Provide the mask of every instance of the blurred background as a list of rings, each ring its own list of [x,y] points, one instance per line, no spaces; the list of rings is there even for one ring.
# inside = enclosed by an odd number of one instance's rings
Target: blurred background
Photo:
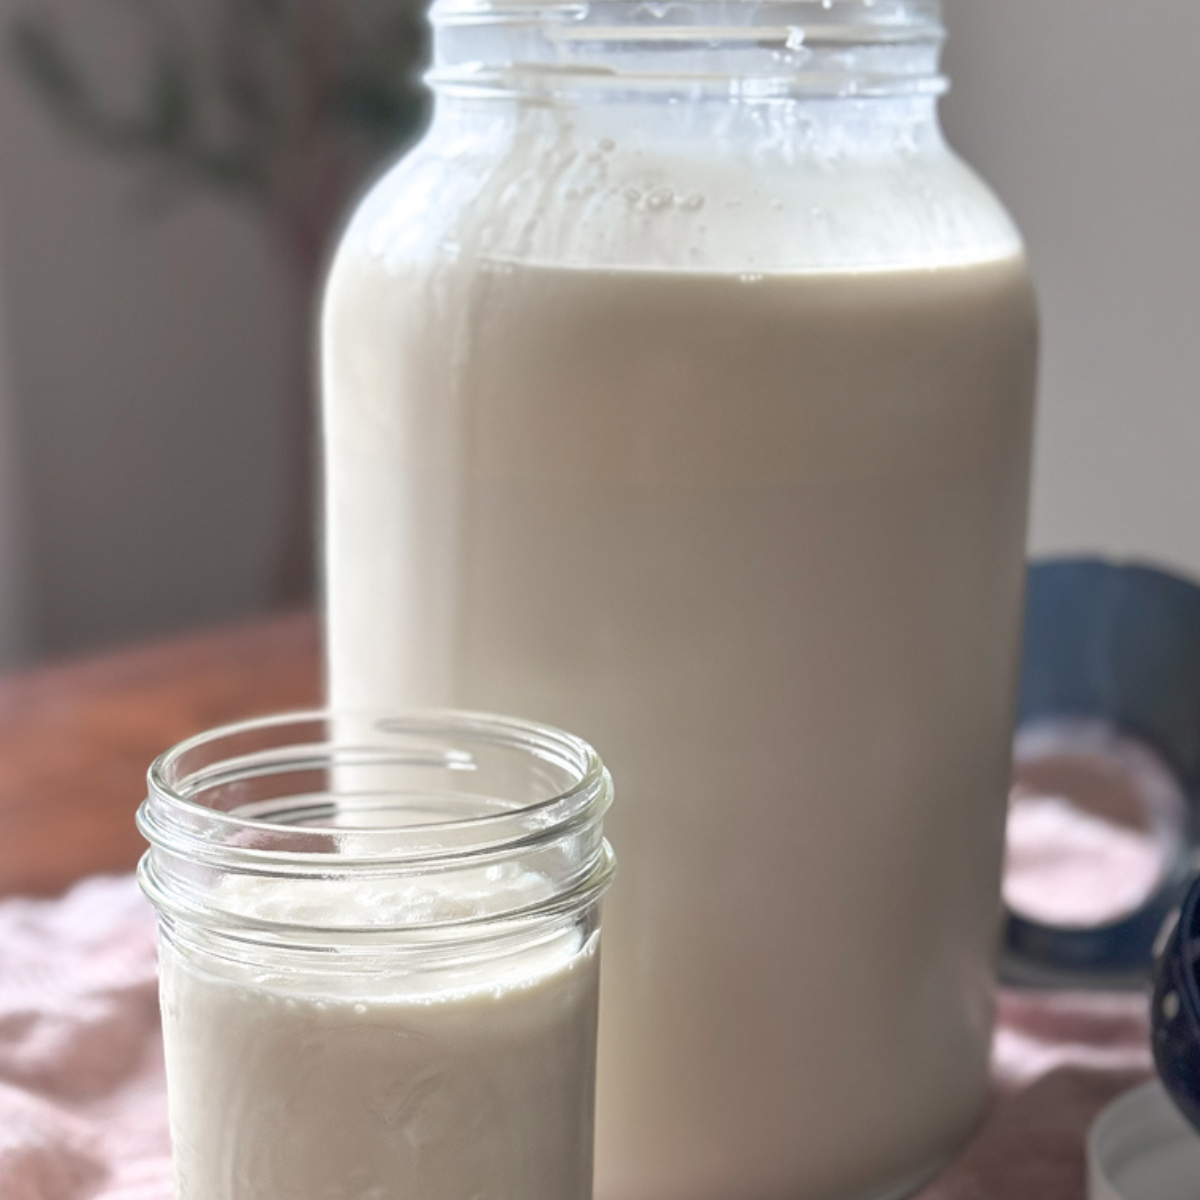
[[[424,107],[409,66],[422,47],[418,6],[403,0],[0,0],[0,618],[0,668],[299,604],[310,589],[305,489],[311,297],[329,237],[362,182],[421,126]],[[1192,46],[1200,34],[1200,7],[1189,0],[946,0],[952,92],[943,108],[949,136],[1003,196],[1026,235],[1041,290],[1044,348],[1031,547],[1034,553],[1098,550],[1200,575],[1200,334],[1195,327],[1200,270],[1200,164],[1191,123],[1200,103]]]

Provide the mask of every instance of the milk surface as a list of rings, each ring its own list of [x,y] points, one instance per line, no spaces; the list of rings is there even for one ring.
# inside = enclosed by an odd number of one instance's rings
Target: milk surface
[[[563,934],[521,954],[455,971],[413,973],[399,969],[383,947],[377,967],[365,972],[331,962],[318,974],[261,951],[254,967],[198,953],[167,935],[160,939],[161,990],[177,1200],[586,1200],[591,1194],[594,1061],[598,953],[594,939],[582,948],[575,934]],[[315,892],[269,880],[258,888],[273,918],[286,913],[290,886],[299,920],[314,910]],[[376,884],[366,906],[379,912],[383,890]]]

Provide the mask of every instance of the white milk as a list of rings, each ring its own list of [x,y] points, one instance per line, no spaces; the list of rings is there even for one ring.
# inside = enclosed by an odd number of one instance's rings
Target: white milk
[[[1035,343],[1033,301],[1018,236],[990,193],[944,146],[927,99],[883,104],[723,105],[631,101],[610,106],[443,104],[430,137],[368,195],[345,235],[329,280],[323,331],[329,692],[335,706],[458,705],[518,713],[578,730],[599,748],[622,797],[606,826],[621,868],[605,910],[596,1166],[597,1200],[798,1200],[879,1192],[925,1174],[963,1142],[984,1106],[1002,838],[1017,671]]]
[[[561,936],[537,949],[455,973],[407,974],[383,953],[375,971],[335,975],[333,965],[305,973],[260,950],[254,967],[191,951],[167,934],[160,941],[161,990],[177,1200],[584,1200],[590,1197],[597,961],[595,937],[581,950],[577,935]],[[261,896],[263,916],[301,920],[312,901],[329,921],[329,902],[294,883],[261,882],[240,887],[250,913]],[[378,915],[389,912],[386,890],[397,886],[384,884],[368,899]]]

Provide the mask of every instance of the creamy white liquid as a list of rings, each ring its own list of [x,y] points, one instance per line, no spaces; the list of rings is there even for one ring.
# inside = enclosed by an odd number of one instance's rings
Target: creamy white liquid
[[[595,744],[614,774],[620,800],[607,827],[621,870],[606,907],[597,1136],[598,1200],[791,1200],[854,1194],[925,1172],[961,1144],[984,1104],[1000,859],[1017,661],[1034,349],[1032,302],[1023,262],[1015,255],[928,269],[771,274],[539,267],[505,263],[392,269],[352,232],[333,275],[326,314],[327,525],[330,686],[335,705],[451,703],[513,712],[575,728]]]
[[[177,1200],[587,1200],[591,1193],[594,1059],[598,956],[594,940],[582,949],[573,935],[469,969],[406,973],[383,950],[373,971],[301,970],[260,950],[254,966],[235,964],[176,945],[168,935],[160,940],[161,995]],[[255,912],[254,889],[264,898],[263,913],[302,920],[315,906],[329,919],[329,899],[301,892],[289,907],[289,884],[270,883],[242,892],[250,901],[238,907]],[[377,885],[366,906],[386,915],[385,886]]]

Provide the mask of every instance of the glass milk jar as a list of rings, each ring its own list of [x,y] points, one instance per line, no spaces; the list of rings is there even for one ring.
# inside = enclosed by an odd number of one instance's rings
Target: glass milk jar
[[[600,826],[612,797],[612,781],[589,745],[560,731],[484,714],[440,713],[281,714],[211,731],[178,745],[154,762],[138,825],[151,844],[138,873],[158,912],[164,1047],[176,1200],[590,1200],[600,901],[615,868]]]
[[[940,10],[928,0],[535,3],[445,0],[434,8],[436,117],[425,140],[376,185],[352,219],[332,267],[323,319],[329,689],[336,706],[456,705],[503,710],[577,729],[596,744],[623,791],[608,829],[623,870],[606,909],[596,1143],[597,1200],[797,1200],[901,1194],[937,1169],[967,1138],[984,1107],[1002,837],[1020,625],[1035,344],[1034,302],[1018,233],[989,190],[947,146],[938,125]]]

